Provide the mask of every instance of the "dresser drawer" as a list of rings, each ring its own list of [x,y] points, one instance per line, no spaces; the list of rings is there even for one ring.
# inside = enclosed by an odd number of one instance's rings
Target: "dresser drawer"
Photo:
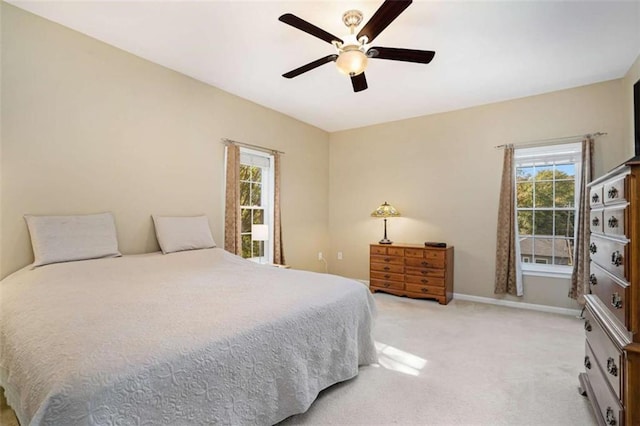
[[[381,272],[371,271],[370,274],[370,279],[383,280],[400,281],[401,283],[404,279],[404,274],[395,273],[387,272]]]
[[[403,290],[404,288],[404,283],[402,282],[393,281],[385,280],[371,279],[370,282],[370,287],[374,287],[382,289],[392,289]]]
[[[622,202],[626,201],[626,186],[625,184],[626,180],[626,176],[621,177],[621,178],[605,183],[603,188],[604,204],[607,205],[615,203]]]
[[[408,248],[406,249],[405,250],[405,256],[408,257],[422,258],[424,257],[423,253],[425,249],[412,248]]]
[[[408,284],[423,285],[441,287],[445,287],[445,282],[444,278],[427,276],[410,275],[406,275],[406,281]]]
[[[445,296],[445,289],[446,288],[442,287],[423,285],[409,284],[409,282],[406,286],[406,290],[413,293],[428,294],[441,296]]]
[[[627,265],[626,267],[628,257],[626,252],[627,248],[627,244],[622,242],[606,239],[595,235],[591,235],[590,250],[591,260],[593,261],[614,275],[623,279],[627,279]]]
[[[400,265],[404,264],[404,257],[387,255],[371,255],[370,262],[374,263],[387,264],[400,264]]]
[[[596,295],[625,328],[628,328],[629,322],[629,308],[627,304],[629,293],[629,287],[626,283],[622,283],[613,278],[606,272],[596,264],[592,262],[590,268],[591,271],[589,280],[592,293]]]
[[[388,255],[397,256],[403,256],[405,255],[404,251],[406,250],[402,248],[390,247],[388,247],[387,249],[387,253]]]
[[[627,211],[625,207],[620,208],[608,208],[604,210],[603,215],[603,232],[608,235],[623,237],[626,237],[626,231],[625,226],[626,220],[625,216]]]
[[[405,257],[405,265],[414,267],[429,268],[445,268],[445,262],[444,258],[415,258]]]
[[[396,273],[404,273],[404,264],[378,263],[371,263],[369,268],[373,271],[376,271]]]
[[[373,246],[374,245],[370,246],[370,254],[373,255],[386,255],[387,253],[387,247]]]
[[[587,376],[591,385],[594,395],[589,395],[590,399],[595,400],[599,412],[595,414],[605,421],[597,424],[604,424],[620,426],[624,426],[624,415],[622,407],[617,397],[610,389],[602,371],[595,360],[595,357],[587,341],[585,345],[586,349],[586,353],[584,361]]]
[[[438,277],[445,278],[445,269],[431,269],[412,267],[407,266],[405,269],[405,273],[407,278],[412,275],[414,276],[433,277]]]
[[[593,207],[602,206],[603,202],[603,187],[601,184],[590,189],[590,194],[589,198],[590,206]]]
[[[615,394],[617,399],[621,399],[621,379],[623,376],[623,369],[624,367],[622,355],[615,344],[609,338],[598,322],[593,316],[589,310],[586,310],[584,327],[587,340],[595,358],[591,361],[597,363],[602,371],[604,376]]]
[[[592,210],[590,213],[590,231],[593,233],[603,233],[603,210]]]

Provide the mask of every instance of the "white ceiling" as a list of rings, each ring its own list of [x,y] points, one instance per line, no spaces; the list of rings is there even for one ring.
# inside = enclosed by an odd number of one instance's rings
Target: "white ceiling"
[[[342,13],[350,9],[362,10],[365,23],[383,1],[29,1],[7,0],[12,4],[144,58],[328,131],[335,131],[543,93],[623,77],[640,52],[640,1],[415,1],[373,43],[379,46],[410,48],[437,51],[430,65],[371,59],[366,72],[369,90],[353,93],[349,78],[339,73],[332,62],[291,80],[283,78],[281,74],[334,52],[331,45],[278,21],[280,15],[289,12],[339,37],[347,32],[341,21]]]

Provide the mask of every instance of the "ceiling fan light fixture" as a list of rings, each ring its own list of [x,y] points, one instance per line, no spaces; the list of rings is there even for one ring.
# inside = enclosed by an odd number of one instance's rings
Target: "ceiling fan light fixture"
[[[336,66],[340,72],[349,76],[353,76],[358,75],[365,71],[368,62],[368,58],[365,53],[360,50],[357,46],[346,46],[342,52],[341,51],[338,58],[336,61]]]

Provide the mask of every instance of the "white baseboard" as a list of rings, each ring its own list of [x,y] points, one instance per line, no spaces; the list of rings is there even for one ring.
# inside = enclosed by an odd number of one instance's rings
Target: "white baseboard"
[[[476,296],[457,293],[454,293],[453,298],[459,300],[463,300],[509,307],[532,310],[566,315],[575,316],[580,316],[581,310],[577,309],[563,308],[544,305],[527,303],[498,299]]]
[[[495,305],[524,309],[553,313],[578,317],[582,313],[580,309],[563,308],[545,305],[518,302],[501,299],[497,299],[463,294],[454,292],[453,297],[455,299]],[[368,287],[369,285],[369,280],[358,280]]]

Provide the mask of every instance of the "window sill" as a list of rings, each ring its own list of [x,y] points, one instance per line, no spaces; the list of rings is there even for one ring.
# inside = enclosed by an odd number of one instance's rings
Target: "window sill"
[[[524,269],[523,267],[522,272],[523,276],[536,276],[541,277],[554,278],[571,279],[572,274],[571,270],[566,271],[560,270],[552,270],[530,269]]]

